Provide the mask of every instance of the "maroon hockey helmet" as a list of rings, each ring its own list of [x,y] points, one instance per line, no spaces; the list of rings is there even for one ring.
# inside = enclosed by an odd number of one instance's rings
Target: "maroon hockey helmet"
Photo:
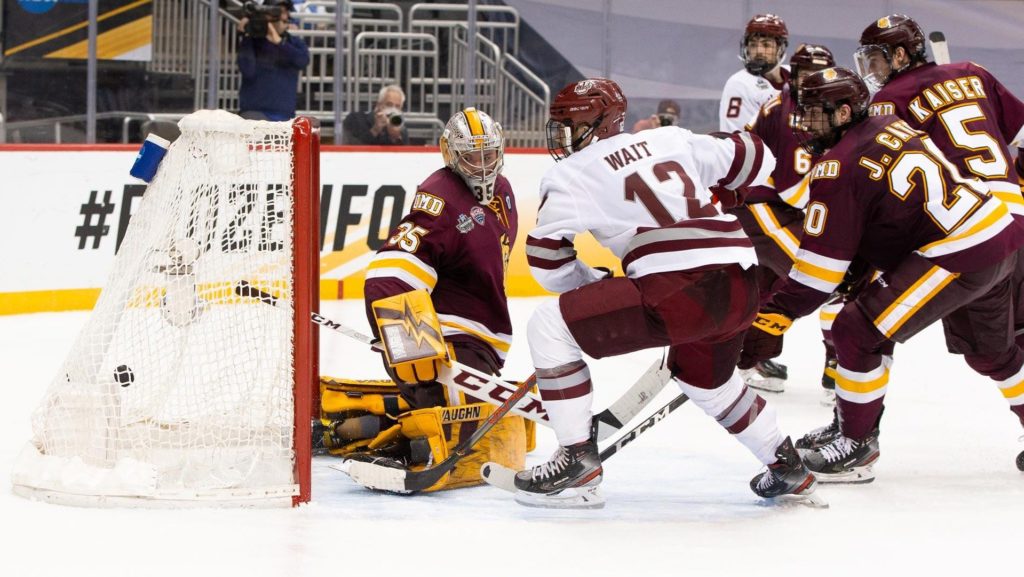
[[[550,117],[547,126],[547,137],[549,151],[556,160],[561,160],[588,145],[593,138],[606,138],[623,132],[627,101],[618,84],[610,79],[600,78],[589,78],[567,85],[557,94],[549,109]]]
[[[788,42],[788,30],[786,24],[779,16],[772,14],[760,14],[753,17],[746,25],[740,48],[740,56],[748,72],[755,75],[761,75],[773,69],[782,61]],[[775,38],[777,45],[776,59],[773,63],[760,58],[754,58],[749,55],[747,49],[748,42],[754,37],[762,37]]]
[[[796,50],[790,60],[790,67],[791,73],[789,82],[790,94],[794,102],[797,102],[799,85],[801,78],[812,72],[834,66],[835,62],[832,52],[826,46],[803,43]]]
[[[798,138],[806,151],[813,155],[819,155],[835,145],[847,129],[867,118],[870,94],[863,80],[851,70],[841,67],[831,67],[813,73],[805,77],[801,83],[798,102],[794,118]],[[835,114],[844,104],[850,106],[851,116],[849,120],[841,124],[835,124]]]
[[[860,38],[860,46],[855,53],[855,60],[860,74],[868,84],[880,88],[894,76],[914,65],[927,62],[925,47],[925,36],[922,29],[915,20],[906,15],[894,14],[879,19],[864,29]],[[892,60],[898,47],[903,47],[909,59],[909,63],[898,69],[894,68]]]

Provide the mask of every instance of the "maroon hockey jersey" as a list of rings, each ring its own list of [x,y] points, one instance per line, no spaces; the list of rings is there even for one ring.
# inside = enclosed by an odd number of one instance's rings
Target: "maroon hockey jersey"
[[[974,177],[993,182],[991,186],[994,193],[1006,192],[1019,194],[1020,188],[1014,171],[1010,145],[1024,137],[1024,103],[1012,94],[983,67],[969,62],[941,65],[929,63],[902,73],[886,84],[873,98],[871,108],[872,115],[895,114],[913,126],[927,132],[935,143],[958,168],[964,177]]]
[[[1024,244],[1024,224],[1012,217],[1005,203],[989,193],[986,184],[974,179],[965,179],[953,173],[938,147],[927,135],[894,116],[873,116],[848,131],[834,148],[824,155],[811,172],[810,197],[796,262],[784,287],[773,297],[772,305],[791,315],[804,316],[819,307],[839,284],[854,257],[859,257],[881,272],[891,270],[914,250],[950,272],[972,272],[997,263]]]
[[[808,183],[804,177],[809,171],[815,159],[803,149],[793,132],[790,118],[795,106],[787,88],[763,105],[758,114],[747,128],[751,132],[759,136],[776,157],[776,167],[767,185],[752,187],[746,198],[747,203],[765,202],[781,200],[797,208],[804,208],[808,200]]]
[[[496,367],[501,368],[512,341],[512,331],[505,289],[505,274],[517,231],[517,215],[513,193],[509,181],[500,175],[496,181],[494,198],[489,206],[481,205],[458,175],[446,167],[435,172],[420,185],[412,203],[412,207],[368,266],[364,291],[366,302],[417,289],[429,290],[445,336],[450,341],[470,341],[486,345],[485,350],[492,354]]]

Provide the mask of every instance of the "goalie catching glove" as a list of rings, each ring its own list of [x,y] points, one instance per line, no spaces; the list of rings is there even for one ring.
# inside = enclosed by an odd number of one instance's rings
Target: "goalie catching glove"
[[[430,383],[437,380],[443,365],[450,366],[455,355],[445,343],[439,321],[429,293],[425,290],[416,290],[373,301],[371,307],[382,342],[390,374],[396,381],[411,385]]]

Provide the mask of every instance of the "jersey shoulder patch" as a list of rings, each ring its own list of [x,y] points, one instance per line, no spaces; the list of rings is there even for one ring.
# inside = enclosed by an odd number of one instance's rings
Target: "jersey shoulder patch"
[[[411,210],[423,212],[435,217],[440,216],[444,209],[445,201],[437,196],[423,191],[418,191],[413,198]]]

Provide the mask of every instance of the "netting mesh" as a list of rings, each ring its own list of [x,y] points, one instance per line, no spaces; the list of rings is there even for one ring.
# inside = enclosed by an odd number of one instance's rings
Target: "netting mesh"
[[[293,491],[292,238],[292,128],[290,123],[252,122],[221,111],[202,111],[181,120],[182,136],[174,142],[134,215],[98,303],[33,418],[35,455],[21,459],[14,484],[75,493],[181,498],[229,493]],[[279,297],[275,306],[237,293],[241,281]]]

